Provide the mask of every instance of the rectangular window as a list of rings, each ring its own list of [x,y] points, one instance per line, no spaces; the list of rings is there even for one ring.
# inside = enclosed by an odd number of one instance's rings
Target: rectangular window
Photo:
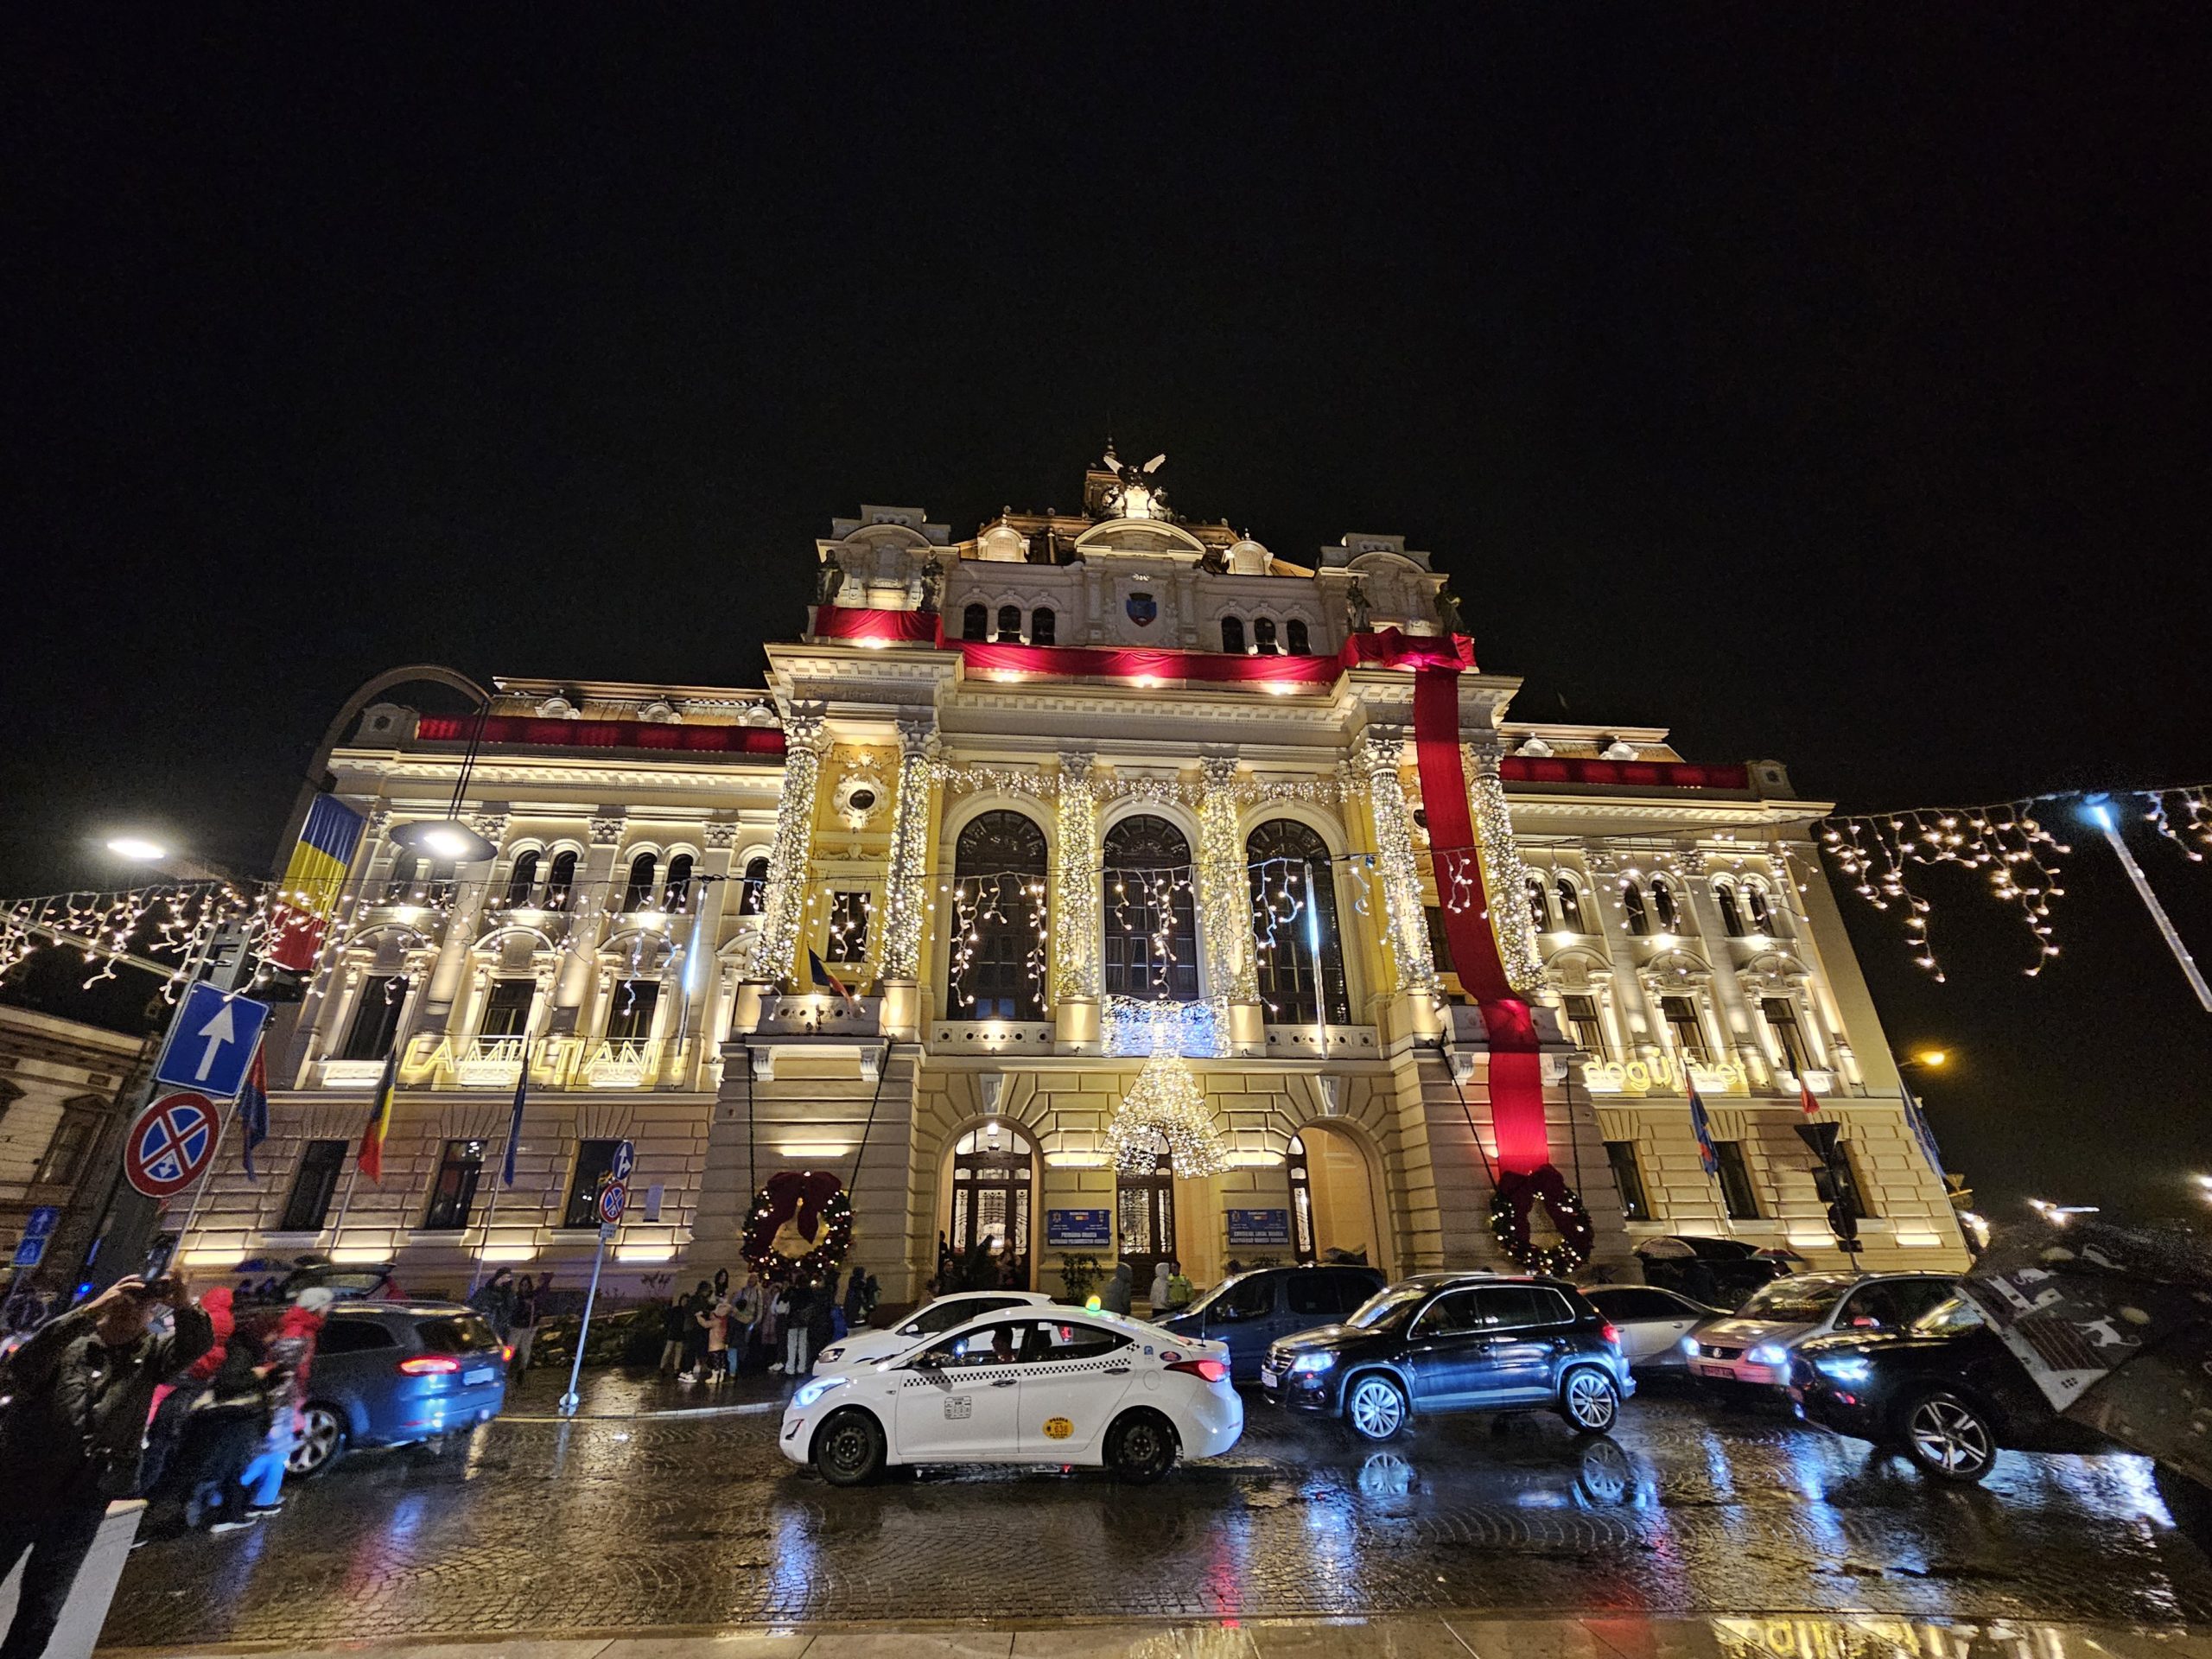
[[[1797,1020],[1794,1003],[1786,997],[1762,998],[1761,1009],[1780,1049],[1783,1064],[1801,1079],[1812,1065],[1804,1035]]]
[[[579,1147],[569,1196],[561,1226],[570,1229],[595,1227],[599,1223],[596,1204],[600,1186],[611,1172],[619,1140],[582,1140]]]
[[[284,1232],[318,1232],[324,1224],[350,1144],[346,1140],[310,1140],[304,1146],[278,1229]]]
[[[1759,1218],[1756,1193],[1740,1142],[1716,1140],[1714,1147],[1719,1165],[1719,1177],[1727,1215],[1733,1220],[1752,1220]]]
[[[35,1185],[67,1185],[75,1180],[96,1137],[99,1118],[94,1113],[67,1109],[54,1128],[34,1178]]]
[[[480,1141],[446,1141],[423,1225],[425,1230],[461,1231],[467,1228],[482,1170],[485,1143]]]
[[[1710,1056],[1704,1033],[1694,1001],[1688,996],[1666,996],[1660,999],[1663,1017],[1669,1029],[1676,1052],[1685,1059],[1702,1065],[1710,1064]]]
[[[832,892],[828,944],[823,958],[830,963],[860,963],[868,961],[871,894],[866,890],[853,892]]]
[[[537,987],[533,978],[503,978],[494,982],[486,1002],[479,1037],[485,1040],[520,1038],[525,1033]]]
[[[614,987],[605,1039],[613,1044],[644,1043],[652,1037],[660,987],[659,981],[638,979],[619,982]]]
[[[1643,1221],[1651,1219],[1646,1191],[1642,1178],[1634,1142],[1629,1141],[1606,1141],[1605,1147],[1623,1207],[1625,1220]]]
[[[1608,1061],[1611,1058],[1602,1020],[1594,997],[1585,995],[1568,995],[1564,999],[1567,1019],[1579,1046],[1595,1059]]]
[[[352,1022],[340,1058],[347,1060],[380,1060],[389,1052],[396,1037],[406,995],[405,976],[395,975],[368,977],[363,983]]]

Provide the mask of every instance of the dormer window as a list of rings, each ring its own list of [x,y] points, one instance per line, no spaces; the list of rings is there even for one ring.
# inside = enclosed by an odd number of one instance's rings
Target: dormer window
[[[1021,642],[1021,614],[1018,606],[1004,605],[998,608],[996,638],[998,644],[1018,644]]]
[[[1223,652],[1243,656],[1246,651],[1245,631],[1242,619],[1235,616],[1224,616],[1221,621],[1221,645]]]
[[[962,639],[966,641],[984,642],[989,639],[988,609],[982,602],[967,604],[963,613]]]
[[[1030,643],[1036,645],[1053,645],[1056,642],[1056,614],[1053,608],[1040,607],[1032,613]]]
[[[1255,620],[1253,626],[1254,645],[1256,655],[1278,655],[1277,631],[1275,621],[1272,618],[1262,617]]]
[[[1288,653],[1295,655],[1306,655],[1312,654],[1308,626],[1303,620],[1293,619],[1286,624],[1287,647]]]

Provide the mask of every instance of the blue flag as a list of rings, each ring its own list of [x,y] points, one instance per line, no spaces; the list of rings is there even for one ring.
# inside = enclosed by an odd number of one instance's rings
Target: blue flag
[[[525,1045],[524,1054],[519,1071],[506,1138],[501,1175],[501,1185],[511,1188],[515,1179],[517,1144],[522,1124],[526,1099],[530,1058],[529,1046]]]
[[[1920,1103],[1908,1090],[1904,1096],[1912,1127],[1931,1168],[1941,1181],[1944,1176],[1944,1167],[1940,1149],[1929,1122]]]
[[[258,1180],[254,1161],[255,1149],[269,1134],[269,1110],[264,1051],[257,1047],[238,1098],[238,1115],[242,1131],[244,1167],[250,1179]]]
[[[1707,1109],[1693,1084],[1688,1098],[1692,1128],[1699,1146],[1701,1166],[1709,1178],[1718,1174],[1719,1165]]]

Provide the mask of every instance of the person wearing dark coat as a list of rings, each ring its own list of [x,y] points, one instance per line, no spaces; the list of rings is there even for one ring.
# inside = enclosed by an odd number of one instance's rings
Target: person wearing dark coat
[[[805,1370],[810,1374],[813,1357],[836,1339],[836,1324],[839,1304],[836,1274],[833,1270],[825,1282],[816,1287],[810,1294],[807,1331],[808,1338]]]
[[[0,1648],[0,1659],[40,1659],[111,1499],[133,1495],[139,1484],[142,1443],[155,1390],[164,1380],[194,1363],[213,1344],[213,1323],[193,1301],[182,1278],[166,1278],[150,1285],[133,1275],[48,1323],[10,1357],[0,1379],[0,1579],[27,1554],[15,1618]],[[163,1306],[174,1313],[173,1331],[164,1337],[149,1333],[149,1322]]]
[[[1126,1315],[1130,1313],[1133,1296],[1132,1275],[1129,1264],[1125,1261],[1117,1262],[1114,1273],[1099,1293],[1102,1311]]]

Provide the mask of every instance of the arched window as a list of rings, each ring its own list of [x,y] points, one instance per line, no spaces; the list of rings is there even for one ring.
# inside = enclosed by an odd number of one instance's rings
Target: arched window
[[[1753,883],[1746,883],[1744,890],[1749,919],[1753,931],[1771,935],[1777,931],[1764,889]]]
[[[982,642],[988,639],[988,613],[986,606],[980,602],[971,602],[965,607],[963,614],[962,637],[963,640]]]
[[[691,855],[681,854],[672,857],[669,864],[662,907],[669,912],[680,913],[687,912],[689,906],[689,890],[693,876],[695,860]]]
[[[385,887],[385,898],[388,902],[405,902],[410,900],[420,865],[419,857],[410,849],[402,846],[396,852]]]
[[[1650,882],[1650,894],[1653,910],[1662,932],[1672,933],[1678,931],[1679,917],[1675,899],[1669,886],[1664,878],[1655,876]]]
[[[1291,655],[1311,655],[1310,637],[1308,625],[1304,620],[1292,619],[1286,625],[1287,650]]]
[[[997,611],[996,643],[1020,643],[1021,615],[1019,607],[1013,605],[1002,605]]]
[[[1221,621],[1222,650],[1226,653],[1242,655],[1246,653],[1245,631],[1242,619],[1235,616],[1224,616]]]
[[[972,1018],[1033,1020],[1044,1018],[1046,843],[1043,832],[1031,818],[1015,810],[996,810],[982,813],[963,829],[957,842],[949,979],[957,1011]]]
[[[1568,931],[1581,935],[1588,931],[1582,909],[1578,889],[1571,879],[1562,875],[1554,883],[1561,928]]]
[[[545,893],[544,906],[547,910],[565,911],[569,906],[580,855],[571,849],[557,854],[552,861]]]
[[[1255,619],[1253,625],[1253,634],[1255,653],[1262,655],[1278,655],[1277,630],[1274,620],[1262,616]]]
[[[1350,1013],[1330,856],[1325,844],[1313,828],[1294,820],[1278,818],[1255,827],[1247,842],[1259,992],[1270,1022],[1319,1023],[1325,996],[1330,1023],[1349,1024]]]
[[[764,855],[749,859],[745,866],[739,895],[738,915],[742,916],[761,915],[765,912],[769,861]]]
[[[505,903],[510,908],[525,908],[531,906],[535,897],[541,854],[533,849],[519,854],[514,861],[506,890]]]
[[[652,906],[655,895],[657,861],[656,855],[649,852],[637,854],[630,866],[626,888],[621,908],[626,912],[645,910]]]
[[[1004,1266],[1012,1268],[1012,1287],[1027,1288],[1034,1172],[1033,1150],[1027,1137],[1011,1123],[997,1118],[959,1138],[953,1160],[951,1205],[946,1237],[951,1249],[966,1262],[976,1262],[976,1252],[1002,1255]]]
[[[1731,885],[1724,883],[1715,887],[1714,894],[1718,911],[1726,933],[1731,937],[1743,937],[1745,933],[1734,888]]]
[[[1138,815],[1118,822],[1106,835],[1103,846],[1103,946],[1106,993],[1161,1001],[1197,1001],[1199,992],[1190,849],[1186,838],[1169,821],[1154,815]]]
[[[1621,900],[1627,921],[1628,931],[1633,936],[1647,936],[1650,931],[1650,923],[1643,890],[1637,883],[1631,880],[1622,889]]]
[[[1039,607],[1032,613],[1030,644],[1037,645],[1052,645],[1056,644],[1056,613],[1052,607]]]
[[[1532,925],[1540,933],[1551,930],[1552,922],[1542,879],[1533,872],[1525,879]]]

